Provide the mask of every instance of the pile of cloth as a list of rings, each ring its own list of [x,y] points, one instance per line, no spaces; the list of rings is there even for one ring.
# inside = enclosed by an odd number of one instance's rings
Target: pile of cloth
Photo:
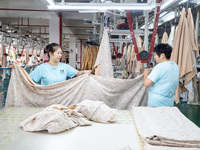
[[[76,105],[66,107],[66,106],[59,104],[55,104],[47,107],[42,111],[28,118],[19,124],[22,126],[22,127],[24,131],[41,131],[46,130],[50,133],[58,133],[63,131],[68,130],[77,126],[82,126],[91,125],[90,119],[91,120],[97,122],[104,123],[115,122],[118,116],[117,110],[116,109],[112,109],[106,105],[102,102],[98,101],[86,100]]]
[[[177,107],[133,107],[132,109],[132,113],[136,127],[145,144],[145,148],[148,150],[199,150],[200,148],[200,128],[194,124],[194,123],[189,120],[181,113]]]

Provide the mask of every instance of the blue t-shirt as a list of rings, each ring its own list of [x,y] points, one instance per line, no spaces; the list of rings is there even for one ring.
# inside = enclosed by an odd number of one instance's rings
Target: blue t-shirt
[[[176,63],[171,61],[168,61],[164,62],[157,64],[147,78],[154,82],[151,86],[149,90],[148,97],[148,106],[154,107],[169,106],[173,106],[174,104],[174,100],[175,92],[177,88],[179,80],[179,69]]]
[[[75,75],[78,71],[69,65],[67,64],[58,62],[58,64],[56,68],[53,67],[47,63],[44,63],[38,66],[30,73],[30,77],[32,78],[34,82],[39,82],[41,79],[41,85],[45,85],[44,86],[60,82],[64,81],[69,77],[71,78],[75,76]]]

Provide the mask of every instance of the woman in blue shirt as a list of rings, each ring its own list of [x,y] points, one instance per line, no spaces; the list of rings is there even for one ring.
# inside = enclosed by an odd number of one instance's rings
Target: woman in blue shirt
[[[78,75],[86,74],[90,75],[91,71],[91,70],[78,71],[69,65],[64,63],[59,62],[62,56],[62,51],[60,45],[59,45],[55,43],[52,43],[48,45],[47,44],[46,48],[49,59],[49,62],[45,63],[42,64],[38,66],[30,73],[30,77],[32,78],[34,82],[38,82],[41,81],[41,85],[45,85],[44,86],[60,82],[64,81],[68,78],[67,77],[71,78],[75,76],[80,76]]]
[[[152,71],[150,70],[152,69],[145,69],[144,74],[144,84],[146,87],[150,87],[148,95],[148,106],[154,107],[169,106],[173,106],[174,102],[175,92],[177,88],[179,80],[179,70],[178,66],[175,62],[171,61],[170,60],[172,49],[171,45],[165,44],[158,44],[154,49],[155,54],[154,58],[158,64],[154,67]]]

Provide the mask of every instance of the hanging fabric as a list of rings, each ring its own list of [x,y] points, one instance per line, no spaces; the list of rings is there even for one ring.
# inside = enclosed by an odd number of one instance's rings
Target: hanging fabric
[[[168,43],[168,35],[166,31],[165,31],[163,35],[161,43],[166,44]]]
[[[103,35],[99,50],[96,61],[94,66],[95,68],[95,75],[97,75],[108,78],[113,78],[113,68],[111,58],[110,45],[109,40],[108,33],[106,29],[104,29]]]
[[[174,41],[175,30],[175,26],[172,26],[171,29],[170,36],[169,34],[168,44],[173,47]]]
[[[182,11],[177,29],[175,36],[174,44],[173,49],[171,56],[171,60],[175,62],[176,62],[179,67],[179,76],[180,80],[182,77],[183,81],[181,82],[179,82],[179,84],[178,88],[176,92],[175,99],[176,102],[179,102],[179,92],[183,92],[187,90],[185,89],[184,85],[187,84],[195,75],[196,71],[195,71],[193,54],[192,49],[191,43],[189,38],[190,38],[187,20],[185,16],[186,16],[185,8],[183,8]]]

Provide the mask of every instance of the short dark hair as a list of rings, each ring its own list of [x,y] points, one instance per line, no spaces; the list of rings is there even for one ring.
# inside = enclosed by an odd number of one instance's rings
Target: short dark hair
[[[172,47],[168,44],[159,44],[154,48],[154,52],[160,57],[161,54],[164,53],[166,57],[166,59],[170,59],[172,51]]]
[[[62,48],[61,47],[59,44],[55,43],[52,43],[46,46],[46,51],[48,55],[48,56],[50,60],[50,57],[49,52],[54,53],[58,48]]]

